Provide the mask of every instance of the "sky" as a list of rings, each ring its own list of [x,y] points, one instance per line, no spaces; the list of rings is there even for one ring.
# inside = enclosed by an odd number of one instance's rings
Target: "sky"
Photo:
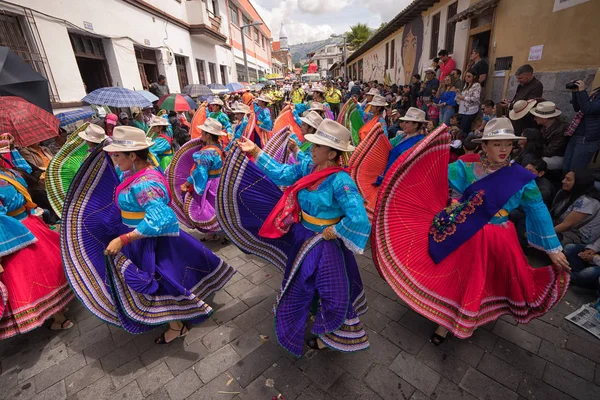
[[[340,34],[348,31],[350,26],[359,23],[364,23],[373,28],[378,28],[382,22],[388,22],[413,0],[250,0],[270,29],[274,41],[278,41],[281,24],[285,25],[288,36],[288,41],[290,45],[325,39],[332,34]]]

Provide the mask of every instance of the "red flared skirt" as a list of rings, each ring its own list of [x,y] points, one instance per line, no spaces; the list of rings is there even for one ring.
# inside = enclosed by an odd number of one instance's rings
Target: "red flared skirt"
[[[0,276],[0,280],[5,288],[6,299],[3,316],[0,320],[0,340],[35,329],[40,326],[52,315],[62,310],[74,297],[66,279],[62,265],[59,238],[59,234],[49,229],[38,216],[28,216],[22,223],[38,238],[36,242],[2,259],[4,273]]]
[[[505,314],[512,315],[517,322],[525,323],[546,313],[567,291],[569,275],[552,267],[532,268],[520,247],[514,225],[509,222],[500,225],[488,224],[437,265],[429,255],[429,231],[434,215],[445,206],[448,197],[447,186],[447,166],[448,156],[447,135],[433,136],[421,142],[415,151],[401,157],[389,171],[380,190],[373,228],[373,254],[379,271],[399,297],[417,312],[448,329],[456,336],[462,338],[469,337],[477,327],[494,320]]]

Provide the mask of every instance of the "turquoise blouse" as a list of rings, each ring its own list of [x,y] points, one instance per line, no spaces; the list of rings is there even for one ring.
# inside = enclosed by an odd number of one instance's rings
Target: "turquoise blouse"
[[[169,202],[168,191],[163,180],[149,174],[143,174],[136,179],[118,194],[118,206],[121,210],[126,212],[143,213],[143,218],[134,218],[123,215],[123,223],[130,227],[134,227],[136,232],[145,237],[170,236],[179,236],[179,227],[177,218],[175,212],[168,206]],[[129,174],[127,173],[124,176],[125,180]]]
[[[365,112],[365,110],[361,104],[357,104],[357,107],[356,107],[365,123],[369,122],[374,116],[375,115],[371,112]],[[381,123],[383,129],[386,136],[387,137],[389,137],[388,132],[386,119],[382,116],[378,116],[378,122]]]
[[[202,195],[204,192],[209,179],[214,179],[220,177],[221,173],[209,172],[212,171],[221,170],[222,166],[222,160],[220,154],[215,149],[209,148],[207,149],[203,149],[193,154],[193,158],[195,163],[196,168],[192,172],[191,176],[186,180],[191,184],[192,184],[197,194]]]
[[[522,207],[526,215],[526,224],[527,238],[530,245],[548,253],[553,253],[561,251],[562,247],[554,229],[551,217],[535,181],[532,180],[510,198],[503,208],[507,212],[501,212],[502,216],[497,215],[492,218],[490,224],[505,224],[508,220],[508,215],[512,210]],[[453,198],[459,198],[464,190],[471,184],[488,175],[483,168],[481,163],[459,161],[450,164],[448,176]]]
[[[233,138],[230,142],[226,147],[225,151],[228,152],[234,144],[235,142],[241,138],[246,127],[249,121],[247,114],[243,119],[236,127]]]
[[[309,110],[312,104],[312,102],[304,102],[302,103],[294,104],[294,108],[292,109],[292,113],[296,122],[299,126],[301,126],[302,122],[300,118],[303,114],[305,112]],[[324,106],[326,111],[330,109],[328,104],[326,103],[322,103]]]
[[[155,157],[156,157],[159,162],[166,156],[172,154],[172,149],[171,145],[168,140],[162,137],[158,137],[154,139],[154,144],[149,148],[149,152]]]
[[[8,213],[12,213],[25,205],[26,201],[24,197],[18,192],[14,186],[4,180],[0,180],[0,257],[11,254],[35,242],[37,239],[21,221],[28,216],[25,212],[12,216],[8,216]],[[20,175],[16,171],[8,170],[11,172],[0,172],[0,174],[12,179],[16,180],[25,187],[27,187],[26,183]]]
[[[270,110],[267,107],[263,108],[259,107],[255,102],[254,109],[255,115],[257,119],[256,121],[258,127],[267,131],[272,131],[273,127],[273,122],[271,118]]]
[[[298,202],[303,212],[320,219],[331,219],[342,218],[339,222],[333,225],[336,235],[343,240],[347,247],[354,252],[362,254],[370,236],[371,226],[364,205],[364,201],[350,175],[345,172],[339,172],[329,176],[314,190],[303,189],[298,194]],[[311,157],[303,157],[297,164],[291,165],[280,164],[268,155],[261,151],[256,161],[257,166],[278,186],[289,186],[313,172],[314,164]],[[302,224],[307,228],[320,233],[326,226],[316,226],[302,219]]]
[[[32,168],[27,162],[21,155],[17,149],[12,149],[10,152],[12,160],[14,167],[23,169],[23,170],[29,174],[33,173],[32,172]]]
[[[232,133],[232,130],[231,123],[228,116],[224,113],[221,111],[217,112],[212,112],[208,114],[208,118],[212,118],[218,121],[219,121],[230,137],[231,137]]]

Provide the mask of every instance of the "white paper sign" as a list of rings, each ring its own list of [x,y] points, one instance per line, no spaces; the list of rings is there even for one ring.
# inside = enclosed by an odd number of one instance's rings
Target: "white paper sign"
[[[543,49],[544,45],[538,45],[536,46],[531,46],[529,52],[528,61],[534,61],[541,60],[542,58]]]

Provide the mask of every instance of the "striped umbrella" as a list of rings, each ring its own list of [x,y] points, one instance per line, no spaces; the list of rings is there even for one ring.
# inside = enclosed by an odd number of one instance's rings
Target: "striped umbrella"
[[[94,90],[81,100],[89,104],[104,105],[114,107],[149,107],[153,104],[141,94],[129,89],[118,87],[107,87]]]
[[[160,99],[157,96],[150,92],[145,90],[136,90],[136,93],[138,93],[145,97],[148,101],[152,102],[152,103]]]
[[[212,84],[207,85],[211,90],[213,93],[217,94],[222,93],[226,93],[230,91],[227,87],[221,84],[217,83],[210,83]]]
[[[202,96],[209,96],[213,94],[213,93],[209,87],[205,85],[199,84],[192,84],[185,86],[182,91],[182,94],[184,94],[189,96],[193,98],[196,98]]]
[[[60,126],[62,127],[90,117],[95,115],[95,111],[79,109],[56,114],[55,116],[60,122]]]
[[[169,94],[161,97],[158,102],[158,105],[161,109],[174,111],[178,112],[183,111],[189,111],[192,109],[197,109],[198,107],[197,103],[193,99],[187,95],[177,94]]]

